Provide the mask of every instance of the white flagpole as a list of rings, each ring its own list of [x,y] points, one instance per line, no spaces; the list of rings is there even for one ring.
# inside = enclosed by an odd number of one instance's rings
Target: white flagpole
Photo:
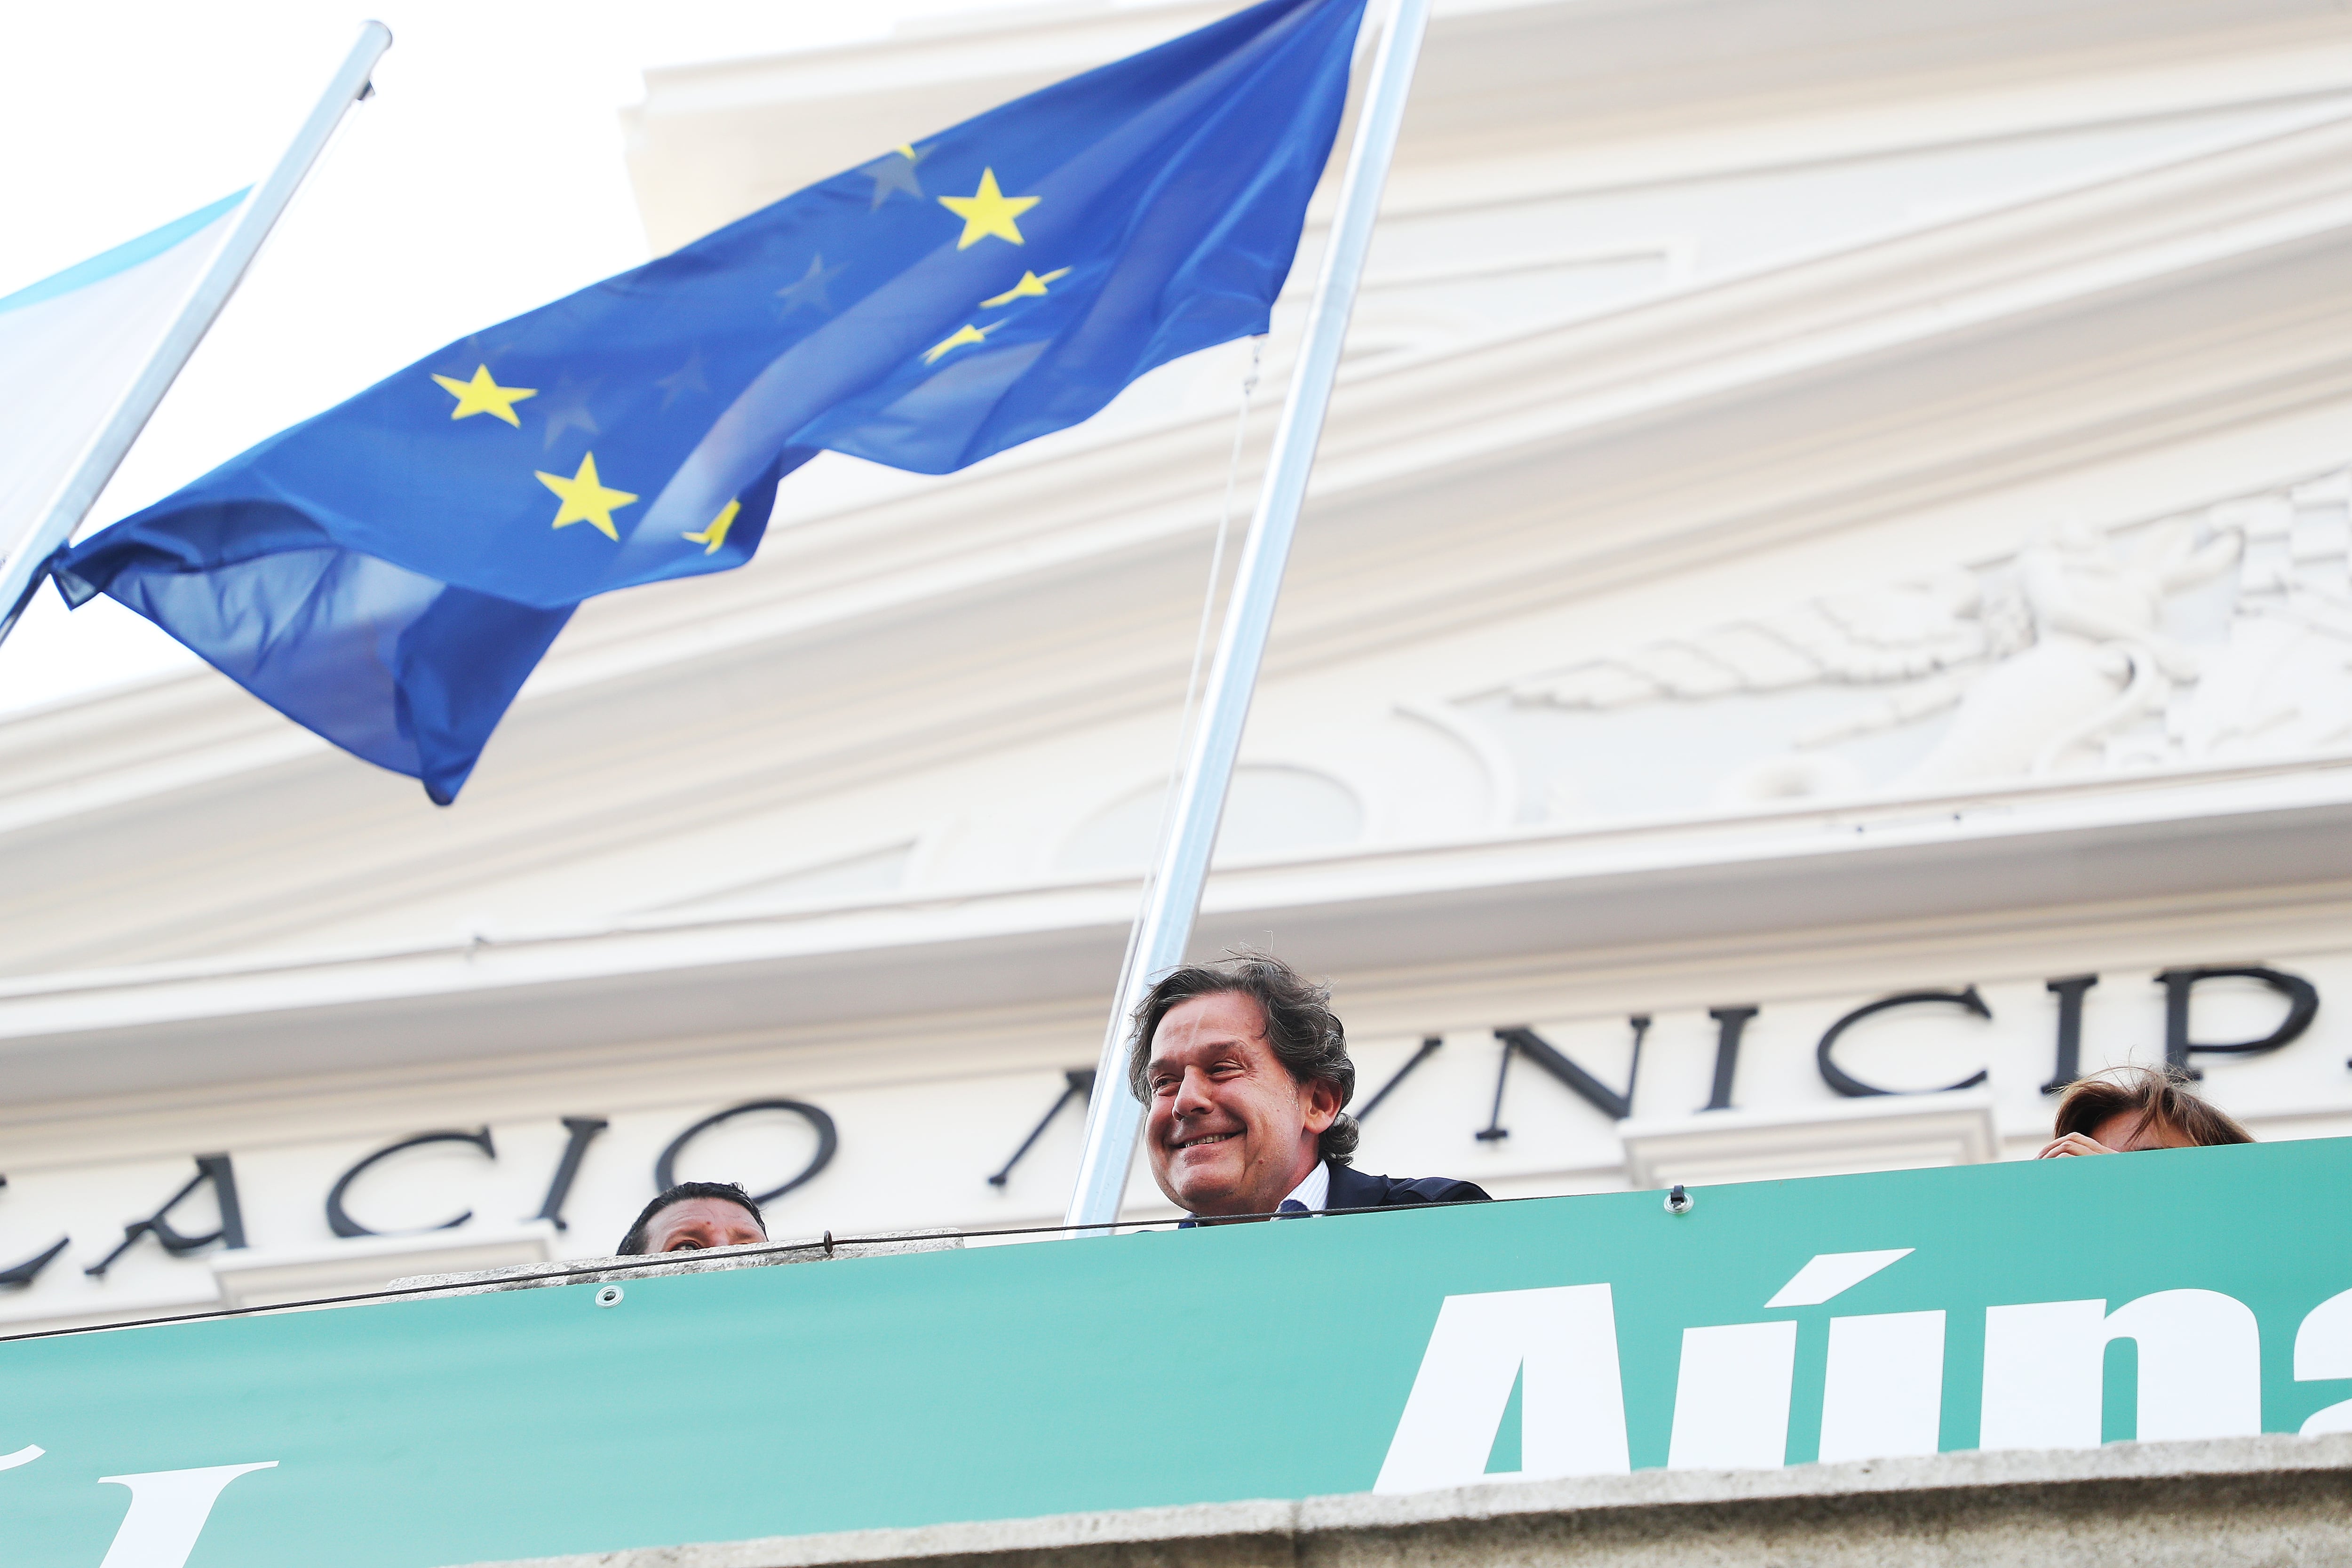
[[[1117,1219],[1143,1116],[1127,1084],[1128,1022],[1153,979],[1181,963],[1188,944],[1360,280],[1427,22],[1430,0],[1398,0],[1375,57],[1297,370],[1292,380],[1253,523],[1244,542],[1204,702],[1192,734],[1170,825],[1116,994],[1090,1101],[1084,1152],[1065,1222],[1070,1226],[1106,1226]]]
[[[96,501],[163,396],[234,291],[262,243],[333,133],[349,105],[372,92],[369,74],[394,39],[388,26],[373,20],[364,23],[359,38],[284,155],[242,210],[232,229],[136,380],[121,396],[35,526],[0,566],[0,639],[5,639],[38,585],[40,567],[71,535]]]

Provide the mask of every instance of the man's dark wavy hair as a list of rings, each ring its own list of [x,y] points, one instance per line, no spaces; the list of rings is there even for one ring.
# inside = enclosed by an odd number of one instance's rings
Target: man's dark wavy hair
[[[1148,1067],[1152,1039],[1162,1018],[1176,1006],[1199,996],[1223,994],[1246,994],[1257,1002],[1265,1019],[1265,1040],[1297,1083],[1320,1079],[1335,1085],[1343,1108],[1353,1097],[1357,1073],[1346,1047],[1344,1026],[1331,1008],[1328,985],[1309,980],[1271,954],[1243,949],[1216,963],[1179,967],[1154,984],[1135,1011],[1129,1064],[1129,1087],[1138,1100],[1150,1103]],[[1357,1122],[1343,1110],[1319,1137],[1318,1154],[1335,1163],[1348,1165],[1360,1140]]]
[[[688,1199],[709,1198],[734,1203],[748,1212],[765,1237],[764,1217],[757,1201],[739,1184],[692,1181],[677,1184],[656,1196],[642,1210],[616,1250],[616,1256],[644,1256],[648,1238],[647,1228],[656,1216],[671,1205]]]

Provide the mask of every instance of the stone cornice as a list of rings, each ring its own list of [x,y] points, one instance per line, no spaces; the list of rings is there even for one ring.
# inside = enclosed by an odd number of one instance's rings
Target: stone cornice
[[[1738,1568],[1794,1561],[1834,1566],[1930,1562],[1957,1568],[2030,1563],[2134,1563],[2156,1568],[2221,1562],[2326,1562],[2341,1557],[2347,1539],[2340,1501],[2352,1464],[2352,1436],[2269,1436],[2171,1443],[2119,1443],[2087,1450],[1984,1451],[1746,1471],[1640,1471],[1632,1475],[1513,1482],[1397,1497],[1372,1494],[1225,1502],[619,1551],[473,1568],[836,1568],[866,1563],[1022,1564],[1022,1568],[1116,1568],[1143,1561],[1190,1568],[1364,1568],[1403,1563],[1454,1568],[1500,1562],[1622,1568],[1694,1560]]]
[[[1859,922],[1913,921],[2103,896],[2147,900],[2352,878],[2352,784],[2345,771],[2296,764],[2013,789],[1998,796],[1943,797],[1586,832],[1515,833],[1482,842],[1404,848],[1229,868],[1213,878],[1197,940],[1212,952],[1233,933],[1279,928],[1285,952],[1312,969],[1491,962],[1519,954],[1726,939],[1769,926],[1815,931],[1832,952]],[[1096,992],[1132,911],[1133,886],[1118,879],[887,899],[757,917],[684,921],[321,957],[176,963],[0,982],[0,1053],[18,1100],[70,1100],[126,1080],[156,1087],[289,1076],[318,1070],[317,1041],[331,1037],[340,1070],[656,1040],[689,1014],[698,1033],[851,1025],[928,1014],[961,1016]]]

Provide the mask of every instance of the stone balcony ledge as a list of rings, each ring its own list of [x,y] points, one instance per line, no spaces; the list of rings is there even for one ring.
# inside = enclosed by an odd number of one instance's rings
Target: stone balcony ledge
[[[1929,1457],[1734,1472],[1646,1470],[1625,1476],[1503,1483],[1402,1496],[1357,1495],[1217,1503],[640,1549],[473,1568],[844,1568],[850,1564],[921,1563],[928,1568],[1961,1568],[1997,1564],[2125,1565],[2139,1568],[2342,1564],[2352,1561],[2352,1436],[2275,1436],[2170,1443],[2118,1443],[2090,1450],[1968,1451]]]

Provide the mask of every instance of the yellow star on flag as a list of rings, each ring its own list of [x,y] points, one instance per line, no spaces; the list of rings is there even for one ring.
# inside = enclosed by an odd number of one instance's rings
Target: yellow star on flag
[[[1024,242],[1013,220],[1038,204],[1041,198],[1032,196],[1010,197],[1002,193],[992,168],[985,168],[977,192],[971,197],[939,196],[940,203],[965,221],[957,248],[967,248],[984,237],[994,236],[1019,246]]]
[[[1023,297],[1045,297],[1048,293],[1047,284],[1066,275],[1071,269],[1064,267],[1040,277],[1033,271],[1024,271],[1022,279],[1011,289],[981,302],[981,309],[998,308]]]
[[[536,389],[499,386],[486,367],[480,364],[469,382],[435,374],[431,379],[458,400],[450,416],[453,420],[487,413],[518,428],[520,422],[511,407],[515,402],[537,395]]]
[[[551,526],[557,530],[578,521],[588,521],[609,539],[617,542],[617,531],[611,516],[614,509],[633,503],[639,499],[635,494],[607,488],[601,483],[592,452],[585,454],[577,472],[572,479],[536,470],[536,477],[562,500]]]
[[[683,541],[706,544],[705,554],[712,554],[722,547],[732,523],[740,511],[740,500],[731,500],[710,524],[701,531],[681,533]]]
[[[982,344],[987,341],[987,333],[1002,322],[984,329],[966,323],[947,338],[925,352],[922,357],[925,363],[933,363],[956,346],[966,344]]]

